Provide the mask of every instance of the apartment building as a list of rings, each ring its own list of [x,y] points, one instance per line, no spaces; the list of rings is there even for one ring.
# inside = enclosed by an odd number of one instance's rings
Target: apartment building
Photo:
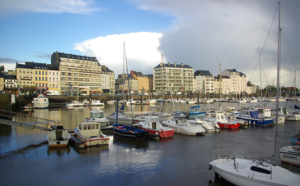
[[[92,57],[68,54],[57,52],[53,52],[51,59],[51,66],[58,67],[60,74],[61,94],[70,94],[74,95],[83,94],[89,94],[91,90],[91,92],[102,92],[101,83],[101,74],[102,70],[101,66],[96,57]]]
[[[51,95],[58,95],[62,94],[60,92],[61,89],[60,84],[60,73],[57,67],[54,67],[50,65],[48,65],[48,94]]]
[[[101,86],[103,92],[110,92],[111,94],[115,94],[115,76],[114,72],[107,67],[105,66],[101,66],[102,70],[101,79],[101,84],[102,88]]]
[[[227,83],[223,85],[224,91],[226,93],[237,94],[246,93],[247,89],[247,79],[246,75],[240,72],[239,72],[235,69],[226,69],[221,73],[222,77],[223,78],[221,79],[226,81],[226,78],[223,77],[228,77],[229,81],[230,79],[229,86]]]
[[[0,91],[2,92],[4,89],[4,74],[2,73],[0,73]]]
[[[215,93],[215,83],[213,75],[207,70],[198,70],[194,73],[195,81],[196,79],[195,84],[196,82],[195,88],[197,92],[205,94]]]
[[[154,76],[148,75],[143,75],[141,72],[131,71],[131,73],[130,73],[134,78],[138,80],[138,93],[140,93],[144,92],[144,93],[148,92],[152,92],[153,90],[153,79],[152,77]]]
[[[18,80],[18,84],[20,88],[22,88],[26,86],[28,87],[35,86],[34,81],[35,74],[34,71],[34,67],[31,65],[20,64],[16,63],[16,77]]]
[[[193,90],[194,69],[188,65],[182,64],[184,63],[178,64],[175,63],[173,64],[168,63],[166,64],[163,63],[163,59],[162,57],[162,62],[153,69],[153,91],[163,92],[168,91],[170,91],[174,93],[177,92],[192,92]]]

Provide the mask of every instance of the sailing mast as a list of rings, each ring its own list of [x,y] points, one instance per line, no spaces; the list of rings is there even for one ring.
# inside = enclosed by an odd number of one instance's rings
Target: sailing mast
[[[278,100],[279,96],[279,90],[280,84],[279,79],[280,75],[280,71],[281,53],[281,24],[280,26],[281,20],[280,18],[281,14],[281,4],[282,3],[278,2],[279,3],[278,7],[279,5],[278,26],[278,48],[277,65],[277,85],[276,102],[276,112],[275,135],[274,153],[274,157],[276,157],[276,151],[277,137],[278,119],[278,110],[279,104]]]

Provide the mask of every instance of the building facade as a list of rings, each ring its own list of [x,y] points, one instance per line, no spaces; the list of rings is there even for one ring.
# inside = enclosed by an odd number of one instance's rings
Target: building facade
[[[207,70],[198,70],[194,73],[195,79],[195,90],[199,93],[208,94],[215,93],[215,84],[213,75]]]
[[[193,90],[194,69],[188,65],[180,64],[179,65],[175,63],[173,64],[169,64],[171,63],[164,64],[162,58],[162,62],[153,69],[153,91],[162,92],[164,92],[169,91],[173,93],[180,92],[192,92]]]
[[[97,60],[96,57],[92,57],[82,56],[77,55],[54,52],[51,58],[51,66],[58,67],[60,74],[61,93],[64,94],[78,95],[83,94],[88,94],[91,92],[102,92],[101,83],[101,75],[102,69],[100,64]]]
[[[246,93],[247,89],[247,79],[246,75],[240,72],[236,71],[236,69],[225,69],[221,74],[223,79],[224,76],[226,76],[230,79],[230,83],[229,87],[226,83],[226,86],[223,86],[224,90],[226,93],[235,94],[239,94]]]

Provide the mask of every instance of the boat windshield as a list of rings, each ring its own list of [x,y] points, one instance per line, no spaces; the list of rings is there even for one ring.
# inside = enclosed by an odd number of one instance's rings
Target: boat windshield
[[[95,113],[91,113],[91,117],[94,118],[104,118],[104,112],[99,112]]]

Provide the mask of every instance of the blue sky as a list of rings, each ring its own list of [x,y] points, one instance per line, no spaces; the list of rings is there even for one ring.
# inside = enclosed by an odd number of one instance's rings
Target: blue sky
[[[117,74],[122,73],[123,49],[123,43],[125,42],[129,70],[135,70],[147,74],[151,74],[154,66],[160,63],[162,53],[164,57],[164,62],[188,64],[196,70],[208,70],[215,76],[219,73],[219,63],[222,69],[235,69],[246,74],[248,80],[260,86],[258,63],[258,50],[264,50],[261,55],[262,71],[262,86],[269,84],[276,85],[276,68],[277,30],[278,14],[274,15],[278,6],[276,0],[199,0],[113,0],[109,1],[101,0],[9,0],[0,0],[0,40],[0,65],[4,65],[6,69],[14,69],[16,61],[23,63],[27,61],[50,63],[52,53],[56,51],[81,55],[96,56],[101,65],[106,65]],[[293,87],[295,68],[299,77],[299,69],[300,53],[298,52],[300,41],[299,33],[300,29],[299,17],[300,1],[294,0],[286,0],[282,3],[282,27],[283,31],[281,77],[281,85]],[[299,88],[300,80],[296,80]]]

